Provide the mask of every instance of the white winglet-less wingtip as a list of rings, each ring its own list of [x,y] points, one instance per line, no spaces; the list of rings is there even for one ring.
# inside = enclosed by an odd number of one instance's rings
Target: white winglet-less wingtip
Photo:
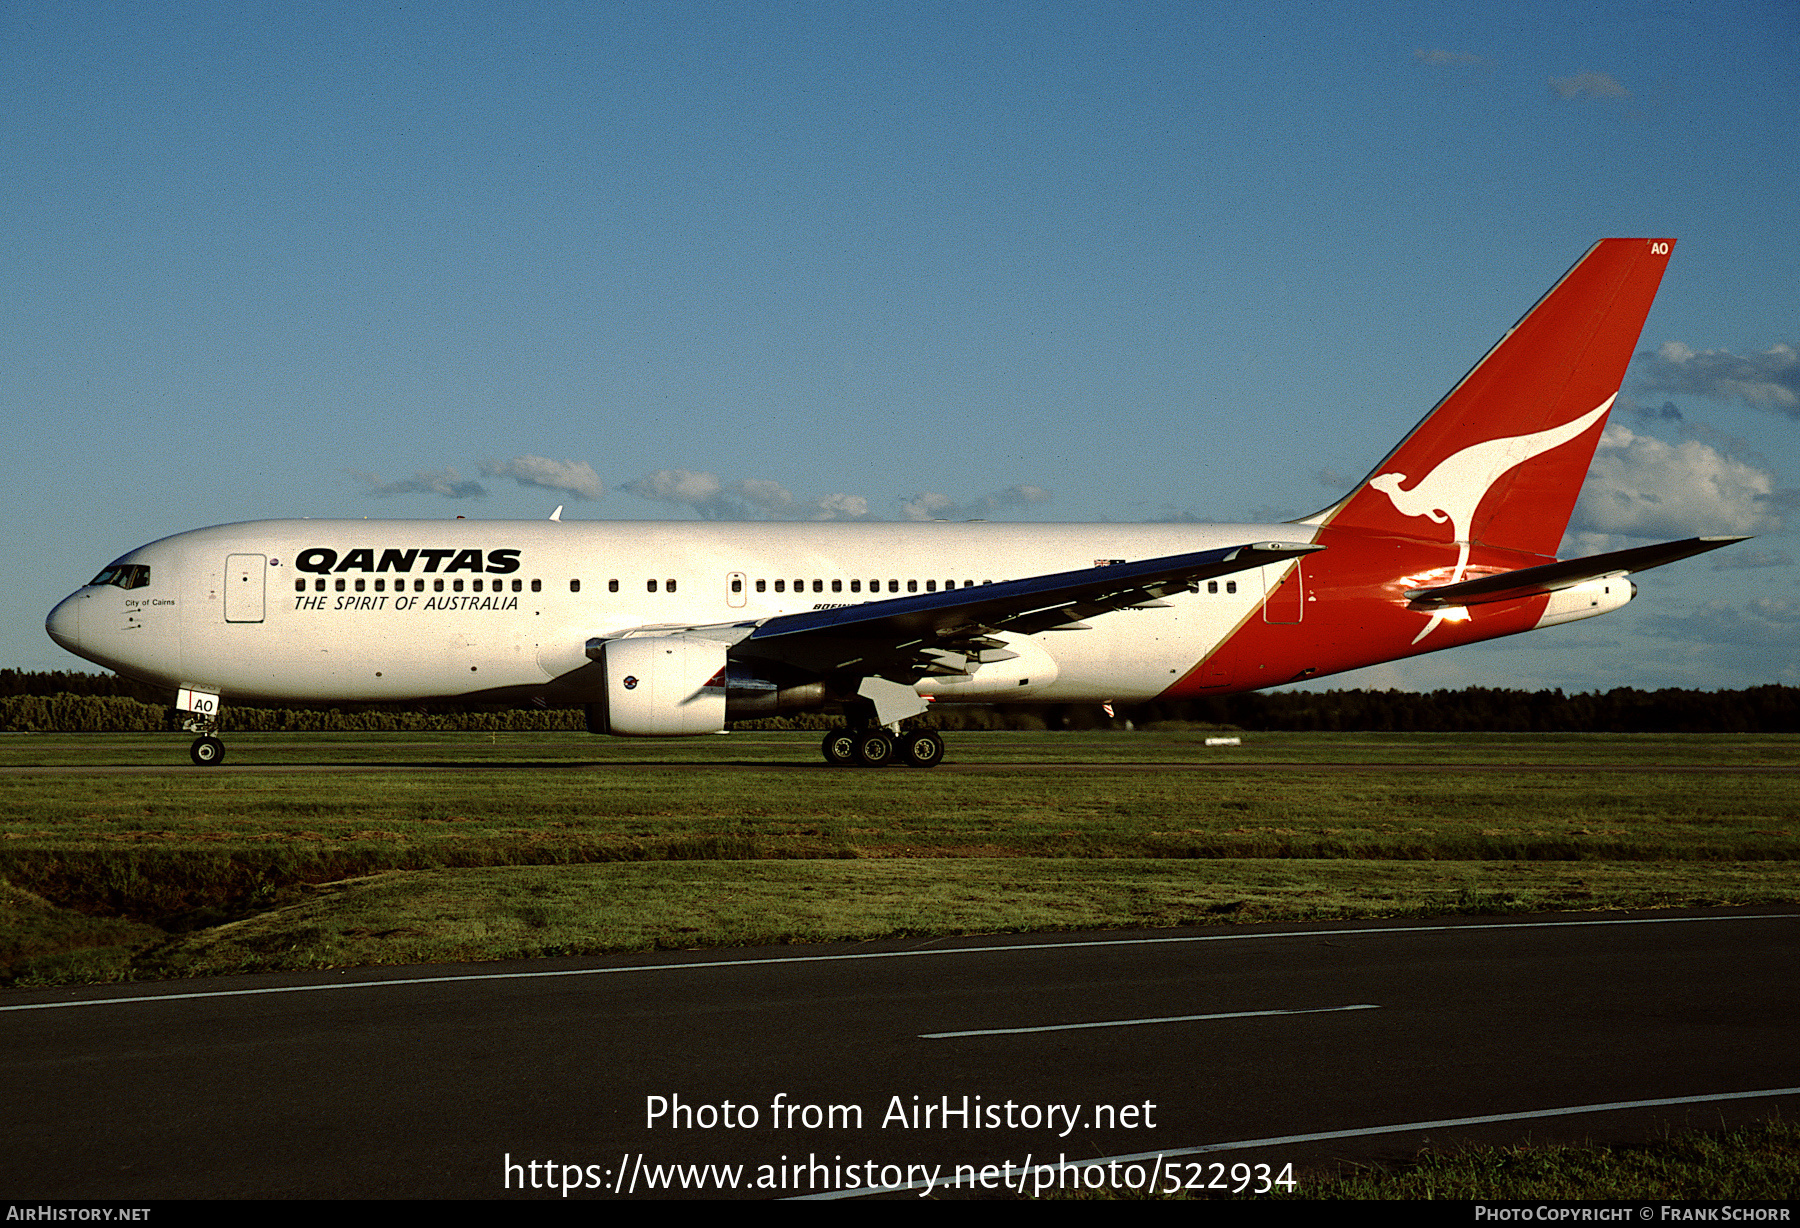
[[[1666,239],[1607,239],[1595,245],[1354,490],[1333,506],[1295,523],[1234,525],[562,522],[559,509],[546,521],[263,521],[184,532],[126,553],[50,612],[46,629],[60,645],[97,664],[172,691],[199,764],[220,762],[219,719],[226,703],[458,700],[585,704],[594,732],[638,736],[714,734],[735,719],[832,709],[848,719],[822,746],[829,763],[936,765],[944,749],[936,732],[898,729],[929,703],[1125,703],[1258,689],[1597,615],[1624,605],[1636,592],[1628,574],[1742,539],[1699,538],[1561,562],[1554,555],[1674,244]]]

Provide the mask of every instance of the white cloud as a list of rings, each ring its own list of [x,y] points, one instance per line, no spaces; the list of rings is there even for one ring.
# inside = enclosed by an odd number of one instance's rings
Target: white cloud
[[[644,499],[689,508],[702,518],[712,520],[860,520],[869,518],[867,498],[838,492],[810,501],[799,500],[778,483],[767,479],[746,479],[727,484],[711,473],[675,469],[659,471],[625,485],[620,489]]]
[[[1560,98],[1569,99],[1585,94],[1600,98],[1630,98],[1630,93],[1620,83],[1606,73],[1583,72],[1567,78],[1551,78],[1549,82],[1551,88]]]
[[[1693,438],[1674,445],[1614,423],[1603,434],[1571,523],[1572,538],[1585,533],[1667,538],[1714,534],[1757,534],[1781,529],[1783,523],[1775,508],[1780,499],[1771,472],[1729,457]]]
[[[728,482],[709,472],[674,469],[658,471],[619,487],[640,498],[690,509],[703,520],[856,521],[874,519],[868,497],[838,491],[813,499],[799,499],[777,481],[751,478]],[[986,519],[1049,501],[1051,494],[1041,487],[1025,484],[962,501],[934,491],[901,500],[901,518],[912,521]]]
[[[437,471],[419,471],[410,479],[384,481],[374,474],[348,469],[351,475],[368,486],[367,493],[377,497],[389,497],[407,494],[429,494],[456,499],[486,496],[488,492],[479,482],[464,479],[453,469],[448,468]]]
[[[482,475],[490,477],[510,477],[523,486],[531,486],[566,494],[585,499],[600,499],[604,493],[604,486],[591,466],[583,461],[561,461],[535,456],[520,456],[508,461],[489,460],[481,466]]]
[[[1028,507],[1049,501],[1052,496],[1047,490],[1033,485],[1021,484],[967,501],[957,501],[946,495],[934,492],[921,493],[902,503],[902,518],[913,521],[986,519],[999,512]]]
[[[1738,606],[1723,600],[1710,601],[1687,616],[1650,615],[1645,621],[1645,629],[1652,635],[1713,645],[1733,645],[1760,648],[1772,647],[1790,650],[1800,646],[1800,601],[1782,597],[1756,597]]]
[[[733,484],[728,490],[748,506],[772,519],[820,521],[868,518],[868,502],[866,498],[838,492],[813,501],[800,501],[778,483],[764,479],[745,479]]]
[[[1716,556],[1712,566],[1713,571],[1736,570],[1745,570],[1793,566],[1792,557],[1785,551],[1727,550]]]
[[[697,506],[717,497],[721,485],[716,475],[676,469],[658,471],[625,485],[623,489],[641,498],[684,505]]]
[[[1760,354],[1741,356],[1725,350],[1697,351],[1680,342],[1670,341],[1660,346],[1654,354],[1640,354],[1637,372],[1647,390],[1691,394],[1722,401],[1740,400],[1753,407],[1800,419],[1800,353],[1794,345],[1779,344]]]

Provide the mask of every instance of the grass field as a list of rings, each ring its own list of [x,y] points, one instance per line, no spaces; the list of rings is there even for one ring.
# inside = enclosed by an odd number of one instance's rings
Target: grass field
[[[21,986],[273,970],[945,934],[1441,914],[1800,903],[1800,736],[1244,735],[1243,746],[1208,748],[1197,731],[954,734],[948,765],[932,772],[829,770],[818,760],[816,734],[751,733],[675,742],[628,742],[566,734],[233,734],[225,768],[193,769],[179,736],[0,735],[0,983]],[[1723,1136],[1691,1135],[1641,1148],[1505,1149],[1427,1157],[1397,1173],[1369,1172],[1309,1190],[1309,1196],[1352,1198],[1788,1197],[1800,1157],[1793,1128],[1776,1122]]]
[[[1800,737],[1249,734],[1241,747],[1207,747],[1200,732],[1133,733],[964,733],[953,736],[951,762],[935,772],[828,770],[816,755],[817,734],[750,733],[674,742],[621,741],[566,734],[235,734],[224,769],[193,769],[177,736],[11,735],[0,739],[0,977],[19,985],[318,967],[899,936],[1345,917],[1800,902]]]

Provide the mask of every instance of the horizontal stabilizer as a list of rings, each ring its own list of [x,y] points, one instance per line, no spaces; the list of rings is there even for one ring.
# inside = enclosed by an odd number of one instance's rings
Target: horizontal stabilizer
[[[1434,588],[1409,590],[1407,594],[1415,608],[1430,609],[1462,606],[1527,597],[1562,590],[1591,580],[1646,570],[1748,539],[1737,535],[1686,539],[1532,567]]]

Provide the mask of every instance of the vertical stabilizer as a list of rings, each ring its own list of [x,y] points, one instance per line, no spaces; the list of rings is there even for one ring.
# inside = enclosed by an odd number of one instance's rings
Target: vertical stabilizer
[[[1343,501],[1307,522],[1459,543],[1472,543],[1551,556],[1561,538],[1673,248],[1674,240],[1615,238],[1599,241],[1433,409],[1402,443]]]

